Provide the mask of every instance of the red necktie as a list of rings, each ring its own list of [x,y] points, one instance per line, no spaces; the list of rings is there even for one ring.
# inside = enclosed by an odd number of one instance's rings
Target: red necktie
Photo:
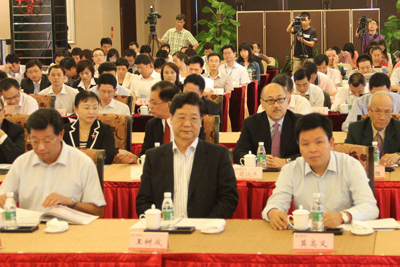
[[[162,144],[165,144],[170,142],[170,129],[168,124],[166,120],[165,122],[165,127],[164,131],[163,142]]]

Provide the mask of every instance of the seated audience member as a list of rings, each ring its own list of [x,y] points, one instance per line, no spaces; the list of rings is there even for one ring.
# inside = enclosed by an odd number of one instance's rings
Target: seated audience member
[[[341,63],[352,64],[351,55],[348,51],[343,51],[337,46],[333,46],[332,49],[334,49],[336,52],[337,57],[338,55],[338,60],[337,64]],[[338,68],[340,68],[339,65]]]
[[[73,108],[75,97],[78,92],[77,90],[64,84],[65,78],[65,71],[63,67],[58,65],[54,65],[49,68],[49,79],[52,85],[38,93],[41,95],[45,95],[56,96],[55,109],[65,109],[69,113],[73,113]]]
[[[204,104],[204,114],[219,115],[220,115],[220,110],[219,105],[215,102],[211,100],[204,97],[203,95],[205,91],[205,85],[203,77],[199,75],[195,74],[188,75],[185,79],[183,87],[183,91],[184,93],[189,92],[194,92],[203,100]]]
[[[156,58],[154,61],[154,70],[158,73],[160,74],[161,72],[161,70],[164,64],[168,63],[167,62],[164,58]]]
[[[221,57],[219,54],[215,53],[211,53],[209,54],[208,55],[208,62],[209,72],[204,73],[203,76],[212,80],[213,80],[214,84],[214,89],[218,89],[220,88],[224,89],[225,92],[231,92],[233,89],[232,77],[218,70],[221,64]]]
[[[76,96],[74,106],[74,111],[78,118],[76,121],[64,125],[64,134],[63,139],[66,144],[74,147],[96,149],[104,149],[106,154],[105,157],[105,164],[111,164],[113,161],[115,153],[115,148],[114,131],[110,126],[98,120],[99,109],[100,101],[96,94],[90,91],[81,91]]]
[[[285,89],[287,93],[288,103],[287,109],[293,112],[293,113],[302,114],[304,115],[312,112],[311,106],[309,101],[305,98],[299,95],[296,95],[292,94],[293,90],[293,80],[286,74],[279,74],[273,78],[271,82],[276,83],[280,85]],[[264,112],[265,110],[263,104],[261,103],[258,109],[257,113]]]
[[[260,69],[259,65],[256,60],[254,55],[252,53],[252,48],[250,44],[244,42],[239,45],[239,55],[237,61],[240,65],[244,66],[247,72],[251,71],[252,75],[252,79],[250,80],[257,80],[259,84],[260,82]]]
[[[66,50],[58,50],[54,55],[54,64],[56,65],[60,65],[60,63],[63,59],[67,57],[71,57],[71,54]]]
[[[112,39],[108,37],[104,37],[106,38],[102,38],[100,42],[101,48],[104,52],[104,55],[107,55],[110,49],[112,49]]]
[[[374,47],[378,47],[379,45],[377,41],[372,41],[368,44],[367,49],[365,54],[367,54],[371,56],[372,59],[372,48]]]
[[[3,105],[2,109],[4,109],[6,114],[24,114],[29,115],[35,111],[39,109],[38,102],[32,97],[23,92],[21,92],[21,88],[19,87],[18,83],[15,79],[7,78],[0,81],[0,91],[2,95]]]
[[[173,63],[177,65],[179,69],[180,76],[183,78],[184,78],[190,74],[188,65],[187,64],[187,59],[184,53],[180,52],[175,52],[173,55]]]
[[[390,77],[391,85],[391,91],[399,91],[400,87],[400,68],[395,68],[397,69],[394,69]]]
[[[355,69],[357,68],[357,62],[358,56],[359,56],[357,51],[355,49],[353,43],[346,43],[343,48],[343,52],[349,52],[351,56],[352,63],[349,64],[352,65],[352,68]],[[342,61],[341,61],[340,57],[339,56],[339,61],[343,63],[347,63]]]
[[[146,123],[145,134],[140,155],[144,155],[148,149],[154,148],[157,141],[160,144],[165,144],[173,141],[174,137],[171,121],[170,105],[173,97],[180,92],[178,88],[168,81],[161,81],[152,86],[149,105],[150,111],[154,117]],[[137,156],[129,152],[125,155],[117,154],[117,156],[124,164],[132,164],[137,163]]]
[[[344,104],[353,105],[354,101],[360,97],[366,94],[369,94],[369,91],[368,86],[365,81],[365,77],[361,74],[360,73],[356,73],[352,75],[351,75],[349,79],[349,83],[338,89],[338,93],[335,95],[335,99],[331,107],[331,111],[338,111],[340,112],[339,108],[340,104]]]
[[[20,85],[23,78],[24,80],[24,75],[26,68],[25,66],[20,64],[20,61],[18,55],[14,54],[8,54],[6,57],[5,62],[6,60],[6,65],[4,66],[3,71],[4,71],[13,78],[17,80]]]
[[[287,109],[288,103],[287,91],[280,85],[275,83],[271,83],[263,88],[261,95],[262,104],[265,112],[255,114],[249,117],[244,120],[243,127],[238,141],[233,153],[233,159],[235,163],[240,164],[240,159],[250,151],[256,156],[259,142],[264,142],[264,146],[266,150],[267,155],[266,159],[268,167],[281,167],[292,160],[296,159],[299,153],[299,149],[295,139],[294,126],[296,122],[301,115],[295,114],[291,111]]]
[[[214,52],[214,44],[211,42],[205,42],[203,46],[204,56],[202,56],[203,61],[207,64],[208,62],[208,56],[209,54]]]
[[[376,92],[381,91],[385,91],[390,92],[390,81],[389,77],[385,74],[381,73],[376,73],[372,75],[370,80],[369,85],[370,94],[365,95],[355,100],[351,109],[346,119],[342,125],[342,131],[348,131],[349,124],[353,122],[357,121],[357,116],[360,115],[368,114],[368,109],[369,97]],[[395,93],[391,93],[393,100],[393,113],[400,113],[400,95]]]
[[[93,54],[92,50],[88,49],[84,49],[80,55],[80,60],[85,60],[85,59],[90,61],[93,62]]]
[[[222,52],[225,63],[219,67],[219,71],[228,75],[232,77],[233,86],[241,86],[249,84],[250,82],[249,76],[247,70],[241,65],[236,62],[235,59],[236,56],[235,49],[232,45],[226,45],[222,47],[221,52]]]
[[[357,60],[357,69],[353,70],[349,73],[349,76],[357,72],[363,74],[366,79],[366,82],[369,83],[369,80],[371,76],[375,73],[380,72],[376,70],[378,69],[373,68],[373,62],[371,56],[370,56],[366,54],[362,54],[364,55],[360,55]],[[382,73],[389,74],[384,72],[383,67],[382,68]]]
[[[376,219],[379,214],[375,199],[369,184],[369,180],[363,167],[359,161],[344,153],[333,151],[334,141],[332,134],[332,121],[321,114],[313,113],[304,116],[297,121],[295,131],[301,155],[298,159],[283,167],[276,183],[274,191],[262,213],[262,218],[270,222],[273,229],[278,230],[287,229],[288,223],[287,213],[293,198],[295,209],[302,205],[305,210],[311,210],[313,199],[313,193],[320,193],[324,209],[323,218],[325,228],[334,228],[343,223]]]
[[[335,85],[331,79],[325,74],[321,72],[318,71],[317,65],[313,62],[308,61],[310,62],[305,62],[302,67],[310,73],[310,83],[311,83],[317,86],[330,95],[333,96],[336,94],[337,90]]]
[[[185,47],[181,47],[180,52],[185,53],[185,51],[190,47],[183,46]]]
[[[267,65],[275,67],[275,60],[273,57],[269,57],[266,55],[262,53],[259,52],[261,52],[261,48],[260,43],[256,42],[252,42],[251,44],[253,53],[256,57],[256,59],[260,66],[260,73],[262,74],[266,73],[266,69],[265,71],[261,60],[264,60],[267,64]],[[259,60],[260,58],[260,62]]]
[[[151,47],[148,45],[142,45],[140,49],[140,54],[142,55],[146,55],[150,57],[151,57]]]
[[[123,87],[126,88],[130,88],[131,83],[134,77],[132,73],[129,72],[129,61],[124,58],[118,58],[116,62],[117,72],[117,76],[118,84]]]
[[[0,71],[0,81],[6,78],[8,78],[8,74],[5,72],[1,70]]]
[[[71,57],[67,57],[62,60],[61,59],[60,65],[64,68],[66,72],[67,82],[64,83],[67,84],[67,85],[73,87],[73,85],[76,81],[80,80],[80,78],[77,72],[75,60]]]
[[[78,62],[77,67],[77,72],[80,78],[80,79],[74,82],[72,86],[74,88],[78,89],[79,91],[88,90],[91,88],[96,87],[97,83],[95,78],[94,77],[95,70],[94,67],[93,62],[92,62],[88,60],[82,60]]]
[[[293,77],[295,84],[295,89],[292,94],[297,94],[301,96],[307,98],[310,103],[311,107],[323,107],[324,105],[324,94],[322,90],[322,89],[315,85],[310,83],[310,73],[305,69],[301,68],[295,72]]]
[[[103,62],[99,67],[99,75],[101,75],[105,73],[108,73],[114,75],[116,78],[117,74],[117,68],[115,63],[111,62]],[[115,94],[119,95],[128,96],[130,95],[128,89],[121,86],[117,83]],[[89,90],[97,94],[99,94],[99,93],[96,87],[93,87]]]
[[[106,204],[99,181],[99,179],[96,168],[92,160],[82,152],[65,144],[63,140],[64,131],[62,118],[58,111],[51,109],[40,109],[32,114],[27,121],[27,130],[29,134],[29,139],[33,149],[17,158],[13,164],[4,181],[0,187],[0,207],[4,207],[7,192],[14,192],[14,198],[19,203],[19,207],[25,209],[43,212],[56,205],[63,205],[81,212],[88,213],[102,217],[104,213],[104,207]]]
[[[137,55],[139,54],[139,47],[140,47],[138,43],[133,41],[134,42],[130,42],[129,45],[129,49],[130,49],[134,50]]]
[[[383,60],[388,62],[388,66],[391,70],[393,68],[393,64],[392,61],[391,56],[387,49],[387,44],[385,40],[386,39],[382,39],[378,41],[378,44],[382,51],[382,56]]]
[[[191,48],[187,48],[184,53],[188,59],[189,59],[194,56],[197,56],[197,52],[193,49]]]
[[[172,83],[177,86],[177,87],[181,92],[183,88],[181,81],[180,83],[180,78],[179,69],[174,63],[170,62],[169,62],[165,64],[164,65],[161,70],[161,80],[165,80]]]
[[[330,48],[325,51],[325,54],[329,59],[328,67],[340,71],[340,70],[337,64],[339,63],[339,56],[337,54],[336,50],[332,48]]]
[[[154,204],[160,210],[164,197],[164,192],[171,192],[174,200],[174,212],[175,218],[231,218],[238,205],[238,195],[235,175],[227,148],[198,139],[203,111],[203,103],[195,93],[191,92],[185,94],[181,93],[175,95],[170,106],[171,122],[174,138],[173,142],[161,146],[147,151],[140,187],[136,200],[136,214],[142,214]]]
[[[106,61],[115,62],[116,62],[116,60],[120,57],[119,53],[117,49],[111,48],[108,52],[107,54]]]
[[[109,73],[105,73],[100,76],[98,80],[97,91],[98,89],[100,102],[99,109],[99,113],[108,113],[126,115],[131,115],[130,112],[129,107],[125,104],[121,102],[114,99],[113,96],[117,90],[117,81],[114,75]]]
[[[389,63],[385,60],[383,59],[383,55],[382,50],[379,46],[377,47],[372,47],[371,50],[371,56],[373,60],[373,67],[378,69],[384,66],[385,67],[389,68]]]
[[[28,94],[37,94],[42,90],[50,86],[51,84],[48,78],[48,76],[42,73],[42,63],[38,60],[29,60],[26,65],[26,74],[28,78],[23,79],[21,82],[21,87],[27,95]]]
[[[205,92],[208,93],[213,92],[214,88],[214,83],[212,79],[202,76],[201,76],[203,72],[204,63],[203,59],[199,56],[192,56],[188,61],[189,69],[189,73],[192,74],[196,74],[200,76],[204,79],[205,83]]]
[[[161,80],[160,74],[155,71],[152,66],[150,57],[146,55],[141,53],[140,55],[135,58],[135,63],[140,74],[139,76],[135,76],[131,83],[130,90],[136,97],[147,98],[150,96],[151,87],[156,83]]]
[[[95,65],[94,66],[95,72],[93,77],[98,78],[99,75],[98,70],[99,66],[106,61],[106,55],[102,49],[101,48],[97,48],[93,50],[93,61]]]
[[[170,45],[166,43],[165,43],[161,45],[160,48],[161,49],[167,51],[168,55],[167,63],[168,62],[173,62],[173,59],[171,54],[170,53]]]
[[[135,64],[135,59],[137,55],[137,53],[132,49],[126,49],[124,53],[124,58],[128,61],[129,65],[128,72],[132,73],[133,75],[137,70],[137,68]]]
[[[159,52],[158,50],[156,54],[156,58],[163,58],[167,63],[169,60],[169,56],[168,51],[160,48]]]
[[[317,66],[318,72],[320,72],[326,75],[333,81],[334,85],[339,86],[343,85],[342,84],[342,81],[341,74],[339,70],[333,69],[328,67],[329,62],[329,58],[324,54],[319,54],[314,58],[314,62]]]
[[[71,55],[73,59],[74,59],[76,64],[80,61],[80,56],[82,52],[82,49],[78,47],[74,47],[71,52]]]
[[[400,159],[400,121],[392,118],[393,108],[393,97],[389,92],[383,91],[378,91],[369,98],[368,111],[368,118],[350,124],[349,129],[345,143],[355,144],[360,145],[371,146],[373,141],[377,141],[381,158],[380,163],[383,165],[390,166],[393,164],[398,164]]]

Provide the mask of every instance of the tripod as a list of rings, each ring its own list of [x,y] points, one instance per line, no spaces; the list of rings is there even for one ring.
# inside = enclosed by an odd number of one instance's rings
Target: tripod
[[[292,51],[293,47],[297,39],[297,37],[302,37],[302,32],[303,31],[299,30],[295,33],[295,38],[294,38],[290,48],[289,51],[288,55],[286,57],[286,62],[290,62],[289,61]],[[304,42],[304,38],[300,43],[302,54],[299,56],[302,56],[303,59],[308,59],[308,55]]]
[[[359,35],[355,46],[355,51],[358,51],[358,48],[361,42],[362,36],[367,34],[367,32],[365,28],[363,28],[359,31]]]
[[[154,56],[155,46],[156,44],[157,46],[157,48],[156,53],[160,48],[157,35],[155,31],[155,28],[153,32],[151,28],[150,31],[148,39],[148,44],[150,47],[152,52],[152,56]]]

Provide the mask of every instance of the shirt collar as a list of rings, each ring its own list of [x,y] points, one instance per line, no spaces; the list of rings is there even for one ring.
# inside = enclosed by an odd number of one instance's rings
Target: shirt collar
[[[188,152],[193,151],[195,151],[199,141],[197,136],[197,138],[191,143],[191,144],[186,151],[186,157],[188,153]],[[175,153],[179,151],[180,152],[175,142],[175,138],[172,143],[172,147],[173,153]]]
[[[64,85],[63,83],[62,88],[59,94],[60,95],[65,94],[63,95],[67,94],[65,87],[65,83]],[[51,85],[51,90],[54,95],[56,95],[54,91],[52,86]]]
[[[338,170],[336,156],[332,150],[330,153],[330,159],[327,168],[324,173],[321,177],[324,176],[327,171],[338,172]],[[309,164],[305,161],[305,176],[306,176],[311,173],[313,173],[319,176],[319,175],[314,172]]]
[[[109,104],[104,108],[102,109],[105,109],[109,107],[114,108],[115,108],[116,104],[115,100],[116,101],[114,98],[112,98]]]
[[[21,90],[20,95],[20,100],[18,104],[19,107],[23,107],[22,106],[25,96],[25,92],[24,94]]]
[[[214,80],[221,77],[222,76],[220,71],[218,69],[218,73],[216,77],[214,78],[211,77],[209,72],[206,72],[206,75],[203,77],[209,78]]]
[[[66,143],[63,141],[61,141],[62,145],[60,154],[55,162],[49,165],[47,164],[37,156],[38,155],[34,152],[32,153],[35,153],[34,157],[32,161],[32,166],[39,164],[46,167],[49,166],[59,164],[61,164],[65,166],[68,166],[68,153],[69,153]]]
[[[373,132],[373,137],[374,139],[378,131],[382,139],[384,139],[386,127],[380,131],[379,131],[376,129],[375,128],[372,122],[371,120],[371,124]]]
[[[270,126],[271,129],[276,122],[274,121],[267,115],[267,116]],[[281,126],[283,125],[284,117],[283,117],[276,123],[280,124],[278,125]]]

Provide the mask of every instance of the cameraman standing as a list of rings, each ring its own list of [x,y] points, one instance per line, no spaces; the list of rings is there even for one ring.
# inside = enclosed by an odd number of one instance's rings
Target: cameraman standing
[[[176,28],[172,28],[167,31],[162,38],[158,38],[158,42],[162,45],[162,44],[166,43],[170,44],[170,55],[173,55],[175,52],[180,51],[181,47],[183,47],[188,46],[190,43],[195,51],[199,45],[197,41],[190,32],[183,28],[183,27],[186,22],[186,16],[182,14],[180,14],[176,16]]]
[[[310,14],[307,12],[302,12],[300,16],[301,18],[301,27],[300,32],[295,31],[292,23],[291,22],[287,28],[287,32],[290,33],[296,34],[296,38],[295,47],[293,58],[293,74],[301,67],[305,60],[313,62],[313,48],[317,39],[317,32],[314,28],[310,26],[311,20]]]
[[[369,52],[366,50],[368,46],[371,41],[375,41],[377,42],[382,39],[384,39],[384,36],[380,34],[377,30],[379,26],[379,24],[377,20],[373,19],[368,23],[368,32],[361,32],[361,36],[360,38],[362,42],[362,53],[365,54]],[[365,16],[360,20],[360,25],[356,32],[355,36],[359,38],[360,32],[360,31],[363,27],[362,28],[362,23],[367,23],[362,21],[363,20],[367,20]],[[364,29],[365,31],[365,27],[364,25]]]

